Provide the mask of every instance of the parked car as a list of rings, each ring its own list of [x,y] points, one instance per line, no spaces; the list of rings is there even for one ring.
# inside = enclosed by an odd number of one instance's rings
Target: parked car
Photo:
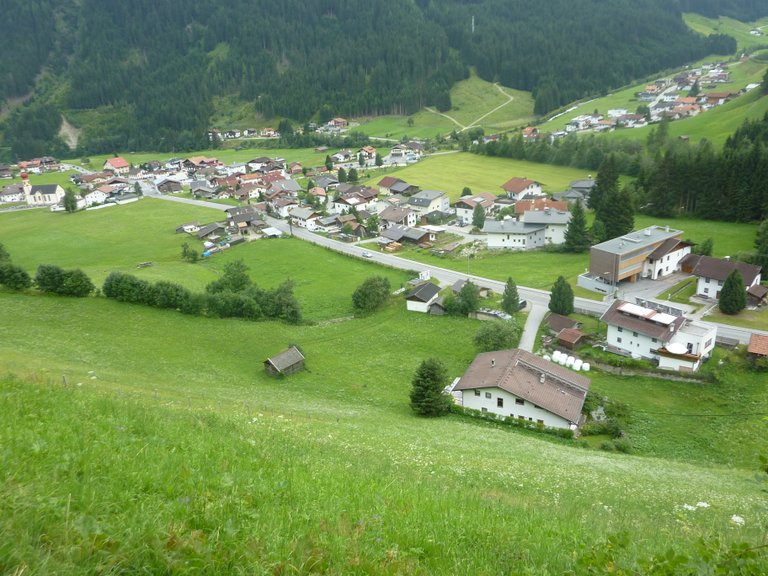
[[[518,306],[518,310],[522,310],[526,308],[527,305],[527,301],[520,298]]]
[[[373,254],[367,251],[363,251],[362,256],[365,258],[372,258],[373,256]]]

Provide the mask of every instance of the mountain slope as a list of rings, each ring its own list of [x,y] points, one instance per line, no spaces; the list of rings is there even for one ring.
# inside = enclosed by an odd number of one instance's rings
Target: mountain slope
[[[114,0],[8,0],[0,53],[0,69],[8,70],[0,101],[27,93],[42,70],[47,71],[48,89],[37,88],[27,106],[8,117],[2,131],[14,155],[29,156],[57,146],[61,112],[82,131],[80,146],[83,153],[152,148],[162,150],[203,147],[216,96],[231,96],[254,105],[255,111],[268,118],[284,117],[303,122],[313,118],[322,121],[336,115],[412,114],[427,105],[444,112],[451,107],[449,89],[475,65],[481,78],[534,93],[536,112],[544,112],[587,94],[603,91],[665,67],[681,64],[709,53],[735,50],[735,41],[719,34],[705,38],[686,27],[676,4],[661,0],[603,2],[599,0],[552,0],[546,3],[522,0],[395,0],[385,3],[354,0],[282,1],[278,9],[267,0],[134,0],[131,4]]]

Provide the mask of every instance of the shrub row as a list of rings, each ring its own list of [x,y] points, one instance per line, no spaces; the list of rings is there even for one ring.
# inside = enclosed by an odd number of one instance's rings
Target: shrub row
[[[186,314],[224,318],[240,318],[250,320],[277,319],[293,324],[301,322],[300,306],[293,295],[291,282],[284,283],[274,290],[263,290],[252,284],[239,293],[228,289],[204,294],[194,293],[175,283],[164,281],[152,283],[122,272],[112,272],[105,280],[102,290],[105,296],[119,301],[167,309],[174,309]]]
[[[96,289],[89,277],[81,269],[65,270],[55,265],[39,265],[34,281],[39,290],[46,293],[51,293],[61,295],[79,297],[84,297],[89,295]]]

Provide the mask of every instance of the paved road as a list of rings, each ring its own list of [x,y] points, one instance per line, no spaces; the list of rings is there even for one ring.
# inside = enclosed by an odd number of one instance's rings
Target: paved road
[[[540,304],[533,304],[526,320],[526,322],[519,344],[519,348],[534,353],[536,345],[536,335],[540,325],[548,311],[548,307]]]
[[[368,252],[372,261],[394,268],[418,272],[427,271],[443,285],[451,285],[458,280],[468,279],[480,287],[485,287],[501,295],[505,288],[505,282],[495,280],[406,259],[392,254],[368,251],[364,245],[349,244],[312,233],[303,228],[296,226],[291,227],[287,221],[266,217],[270,225],[286,233],[306,241],[352,256],[363,258],[363,252]],[[518,286],[518,292],[521,299],[525,299],[532,306],[531,315],[537,316],[540,310],[548,307],[550,295],[548,291]],[[590,314],[599,315],[606,311],[610,303],[576,297],[573,304],[577,310]],[[718,328],[718,334],[724,337],[737,340],[742,343],[748,343],[752,331],[746,329],[719,324],[715,324]],[[165,195],[156,195],[161,199],[223,210],[229,206],[211,202]],[[621,296],[630,297],[627,290],[622,289]],[[753,331],[767,336],[768,331]],[[534,319],[530,321],[534,336],[537,329],[532,328]],[[527,320],[525,332],[529,331],[529,324]]]

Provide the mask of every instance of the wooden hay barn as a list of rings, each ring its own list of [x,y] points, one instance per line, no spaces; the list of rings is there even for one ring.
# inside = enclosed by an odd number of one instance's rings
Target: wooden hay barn
[[[305,358],[301,352],[294,345],[285,351],[264,361],[265,370],[269,373],[275,376],[288,375],[303,370]]]

